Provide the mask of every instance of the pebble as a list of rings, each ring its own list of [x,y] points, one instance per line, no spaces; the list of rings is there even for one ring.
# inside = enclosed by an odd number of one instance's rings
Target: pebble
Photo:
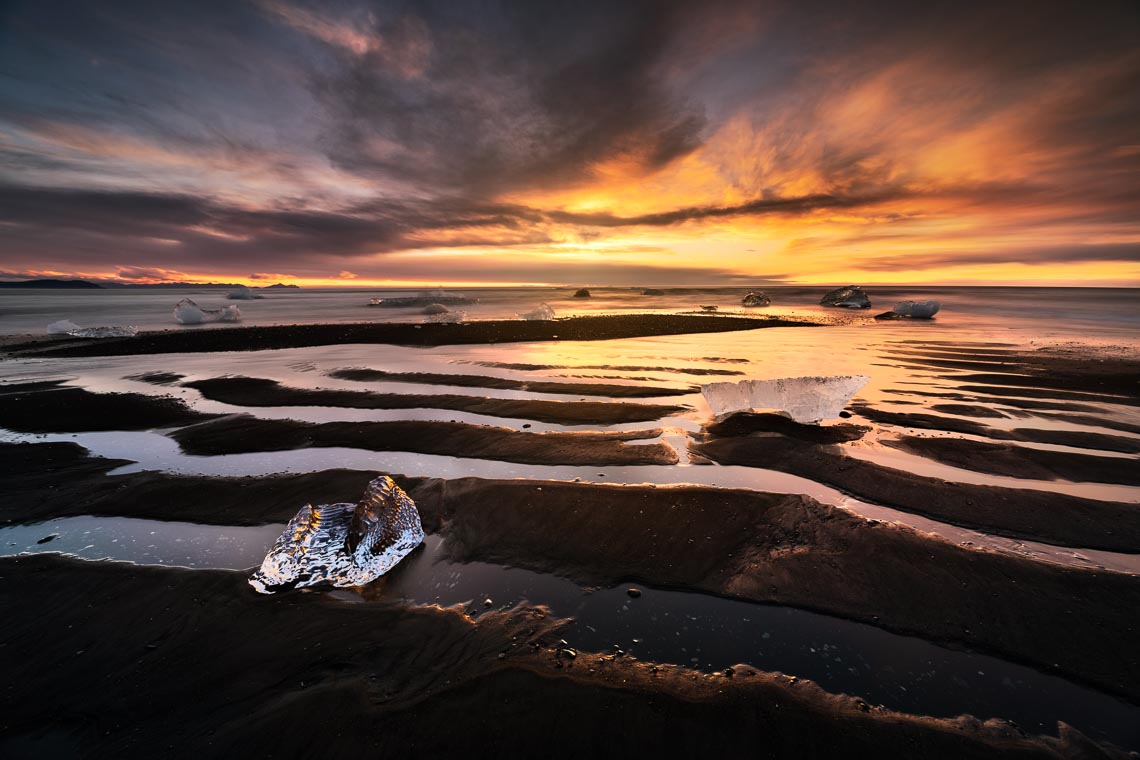
[[[627,593],[630,597],[635,598],[639,598],[642,594],[641,590],[632,586],[631,588],[627,589]]]

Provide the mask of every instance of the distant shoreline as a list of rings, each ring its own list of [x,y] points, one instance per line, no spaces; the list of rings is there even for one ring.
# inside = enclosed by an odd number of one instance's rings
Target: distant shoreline
[[[220,329],[185,329],[144,332],[133,338],[94,340],[72,340],[35,336],[12,336],[4,350],[9,356],[67,357],[266,350],[355,343],[424,346],[564,340],[603,340],[664,335],[737,331],[776,327],[817,327],[820,323],[777,317],[756,318],[714,315],[677,315],[637,314],[572,317],[547,321],[491,320],[452,324],[432,323],[334,323],[238,327]]]

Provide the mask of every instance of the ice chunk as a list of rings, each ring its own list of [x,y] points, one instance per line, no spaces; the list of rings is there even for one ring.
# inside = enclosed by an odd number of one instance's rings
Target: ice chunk
[[[850,285],[830,291],[821,298],[820,305],[847,308],[871,308],[871,300],[859,286]]]
[[[448,313],[450,310],[442,304],[436,303],[432,303],[425,306],[422,313],[426,315],[432,315]]]
[[[773,409],[783,413],[800,423],[813,423],[824,419],[837,417],[853,395],[871,379],[864,375],[846,376],[778,378],[769,380],[747,380],[736,382],[716,382],[702,386],[702,393],[717,419],[732,413],[761,409]]]
[[[771,305],[771,298],[761,291],[750,291],[742,298],[742,305],[745,307],[761,307]]]
[[[410,307],[425,307],[433,304],[450,305],[475,304],[477,300],[458,293],[437,289],[428,291],[422,291],[416,296],[408,296],[385,298],[371,298],[368,305],[387,308]]]
[[[427,317],[426,322],[431,323],[437,323],[454,324],[463,322],[467,314],[462,311],[448,311],[446,312],[433,314]]]
[[[173,311],[174,319],[181,324],[188,325],[215,322],[238,322],[241,317],[240,309],[235,305],[228,305],[218,309],[203,309],[192,300],[187,298],[178,302]]]
[[[940,302],[929,300],[927,301],[904,301],[897,304],[893,307],[892,311],[901,316],[923,319],[928,319],[933,317],[940,309]]]
[[[251,300],[264,298],[263,295],[256,293],[246,286],[239,286],[238,288],[227,293],[227,298],[233,300]]]
[[[61,320],[47,326],[47,334],[58,335],[65,335],[77,338],[101,338],[132,337],[138,334],[138,328],[131,325],[100,326],[87,328],[83,328],[68,320]]]
[[[555,319],[555,313],[552,307],[544,302],[533,310],[528,312],[518,313],[517,316],[524,320],[533,321],[549,321]]]
[[[371,480],[361,501],[356,504],[343,503],[316,506],[306,505],[294,516],[268,553],[260,567],[249,580],[250,586],[262,593],[326,583],[340,587],[358,586],[369,583],[389,571],[423,541],[424,533],[416,506],[410,497],[387,475]]]

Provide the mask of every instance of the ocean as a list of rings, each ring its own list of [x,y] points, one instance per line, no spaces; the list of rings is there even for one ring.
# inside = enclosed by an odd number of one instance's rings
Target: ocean
[[[573,298],[576,288],[478,288],[450,290],[478,300],[475,304],[451,307],[464,312],[467,320],[511,319],[546,302],[558,317],[589,314],[668,313],[699,310],[701,306],[718,306],[718,313],[774,314],[872,324],[870,318],[902,300],[938,300],[943,305],[939,315],[929,324],[908,323],[904,328],[960,331],[975,335],[997,335],[1016,340],[1089,340],[1132,343],[1140,334],[1140,289],[898,286],[865,288],[874,307],[855,312],[819,306],[818,301],[830,286],[783,286],[763,288],[773,301],[770,307],[745,309],[739,303],[749,288],[670,288],[659,296],[641,295],[642,288],[590,288],[591,298]],[[227,329],[230,324],[215,324],[186,328],[175,322],[172,313],[175,303],[189,297],[205,309],[237,304],[244,325],[266,325],[384,321],[412,322],[425,320],[421,308],[370,308],[369,299],[417,295],[417,289],[281,289],[261,291],[265,298],[245,301],[227,300],[225,290],[196,288],[174,289],[40,290],[0,290],[0,335],[43,334],[50,323],[67,319],[83,327],[132,324],[142,330],[177,329]]]

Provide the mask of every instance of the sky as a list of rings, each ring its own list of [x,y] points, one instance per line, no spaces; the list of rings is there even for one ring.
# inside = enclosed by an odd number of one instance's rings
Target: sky
[[[932,284],[1140,286],[1140,2],[1122,2],[695,2],[374,2],[370,0],[3,0],[0,4],[0,279],[64,277],[131,282],[206,281],[316,285],[595,285]]]

